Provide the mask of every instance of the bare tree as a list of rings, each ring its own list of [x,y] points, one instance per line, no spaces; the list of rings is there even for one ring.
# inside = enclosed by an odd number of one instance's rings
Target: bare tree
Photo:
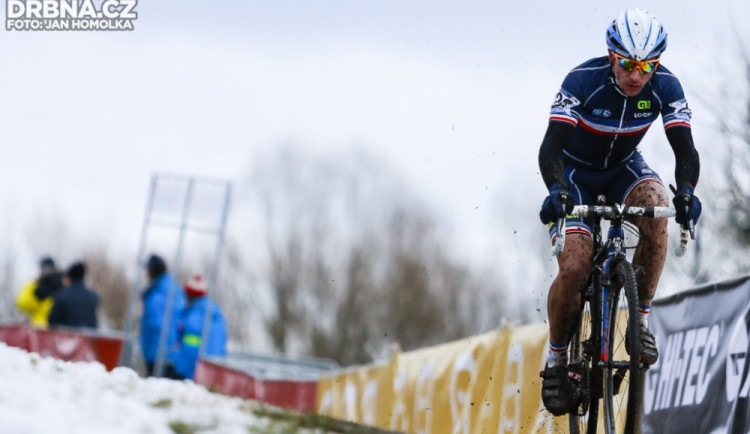
[[[735,117],[726,112],[716,118],[720,131],[729,146],[723,172],[726,184],[724,192],[728,198],[727,225],[735,239],[745,246],[750,245],[750,180],[747,175],[750,171],[750,50],[743,48],[743,62],[744,76],[739,80],[734,80],[723,87],[724,101],[733,101]]]
[[[443,276],[452,271],[438,250],[435,227],[426,216],[413,216],[409,210],[402,210],[391,217],[389,239],[391,243],[387,276],[385,283],[385,316],[383,323],[388,325],[389,332],[405,350],[456,338],[463,334],[462,320],[454,308],[458,296],[455,292],[457,288],[443,285]],[[454,332],[450,328],[458,324],[459,333]],[[472,297],[470,293],[464,293],[468,297]]]
[[[705,112],[712,116],[716,126],[714,145],[710,147],[711,157],[720,157],[717,165],[703,166],[701,180],[701,198],[704,202],[704,211],[700,224],[699,240],[696,246],[697,254],[695,269],[697,281],[713,280],[750,270],[750,261],[745,252],[750,243],[750,151],[750,49],[744,45],[742,39],[737,37],[739,55],[732,59],[742,59],[739,67],[722,67],[722,76],[726,78],[717,91],[699,93],[700,101],[710,109]],[[710,258],[723,258],[719,260],[707,261]]]
[[[267,256],[264,268],[256,267],[256,280],[268,280],[268,294],[257,294],[258,298],[271,300],[269,311],[262,312],[266,329],[276,351],[332,358],[345,365],[370,361],[397,342],[408,349],[465,336],[478,331],[476,311],[484,307],[482,289],[493,286],[491,282],[475,278],[468,267],[448,255],[447,241],[440,238],[441,230],[420,200],[410,193],[398,176],[371,156],[357,151],[328,158],[307,154],[299,147],[285,147],[278,152],[260,159],[247,186],[246,200],[253,197],[263,205],[259,228],[266,238]]]
[[[275,315],[267,319],[266,326],[275,348],[284,352],[288,346],[288,340],[290,333],[300,333],[304,311],[300,298],[302,276],[300,274],[303,265],[302,263],[300,242],[299,238],[293,236],[289,238],[287,246],[281,246],[283,252],[275,251],[274,247],[269,245],[271,264],[271,280],[275,290],[272,294],[276,308]]]
[[[113,330],[123,330],[125,325],[125,319],[130,288],[129,280],[127,278],[124,265],[113,259],[101,248],[91,248],[81,256],[87,268],[87,282],[100,294],[100,325]]]
[[[247,319],[253,314],[254,306],[254,300],[253,293],[249,290],[253,287],[252,280],[245,271],[243,256],[236,242],[230,240],[226,245],[222,263],[216,288],[210,288],[210,296],[219,304],[226,319],[230,341],[238,348],[252,348],[252,326]],[[206,270],[210,268],[213,258],[205,257]]]
[[[16,321],[22,318],[15,305],[15,299],[17,290],[15,280],[16,275],[15,270],[16,265],[12,249],[6,247],[6,251],[0,264],[0,320],[7,322]]]

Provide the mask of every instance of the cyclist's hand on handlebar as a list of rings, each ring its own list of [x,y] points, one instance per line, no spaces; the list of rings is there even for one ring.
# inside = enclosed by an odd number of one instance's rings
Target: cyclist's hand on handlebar
[[[702,206],[700,201],[693,191],[693,189],[689,183],[681,183],[676,190],[674,186],[670,185],[670,188],[675,195],[673,201],[676,213],[675,219],[677,223],[686,228],[690,226],[690,222],[694,226],[697,222],[701,214]]]
[[[560,218],[564,218],[573,211],[574,205],[574,201],[567,188],[561,186],[555,183],[550,188],[550,194],[545,199],[539,214],[541,222],[545,224],[553,222]]]

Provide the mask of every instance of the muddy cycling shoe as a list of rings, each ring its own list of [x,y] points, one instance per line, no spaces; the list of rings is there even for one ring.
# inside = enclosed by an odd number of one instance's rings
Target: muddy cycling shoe
[[[639,324],[640,346],[640,360],[647,368],[652,365],[655,364],[658,359],[658,350],[656,346],[655,337],[644,324]],[[629,328],[626,332],[626,350],[629,355],[630,339]]]
[[[580,403],[580,392],[579,387],[582,378],[581,374],[572,370],[567,366],[555,366],[553,367],[546,367],[540,374],[542,380],[542,400],[545,407],[549,412],[556,416],[560,416],[575,411]]]

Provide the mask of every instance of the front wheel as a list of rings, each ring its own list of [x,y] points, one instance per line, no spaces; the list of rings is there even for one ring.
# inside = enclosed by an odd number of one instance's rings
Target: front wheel
[[[639,358],[640,349],[638,319],[638,290],[632,265],[624,259],[615,264],[610,277],[611,284],[608,296],[608,305],[609,319],[605,335],[607,339],[604,364],[604,425],[607,433],[628,434],[637,432],[640,409],[641,368]]]

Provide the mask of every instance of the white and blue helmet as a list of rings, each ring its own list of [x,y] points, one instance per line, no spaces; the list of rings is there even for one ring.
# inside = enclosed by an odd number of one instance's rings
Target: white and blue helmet
[[[667,35],[658,19],[647,11],[640,9],[629,9],[620,13],[607,30],[607,44],[610,50],[622,56],[640,61],[657,58],[667,47]]]

